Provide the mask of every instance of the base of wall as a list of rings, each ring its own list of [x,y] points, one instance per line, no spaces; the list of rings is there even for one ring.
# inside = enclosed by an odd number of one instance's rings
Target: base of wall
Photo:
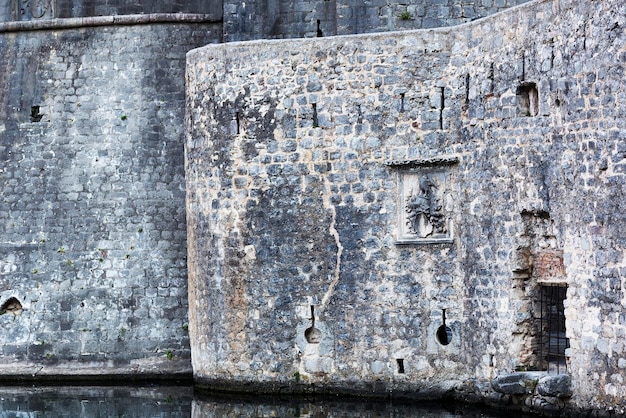
[[[616,416],[609,411],[590,408],[580,408],[566,398],[541,395],[535,386],[532,391],[520,394],[503,393],[494,389],[492,381],[479,381],[474,379],[439,382],[410,390],[392,389],[382,381],[341,385],[327,384],[308,384],[293,382],[269,382],[235,381],[220,379],[195,378],[197,394],[214,396],[235,396],[240,399],[250,396],[271,396],[321,399],[330,398],[336,401],[342,398],[347,401],[354,398],[376,401],[426,402],[431,401],[439,402],[443,401],[458,402],[466,405],[483,406],[499,410],[529,413],[540,416],[595,417]],[[533,376],[538,384],[541,377]]]
[[[350,397],[376,399],[399,399],[421,401],[451,398],[456,388],[461,382],[457,381],[439,382],[434,385],[414,386],[411,390],[393,389],[381,381],[365,382],[352,382],[348,384],[318,383],[299,383],[294,381],[288,382],[268,381],[264,382],[246,381],[234,381],[223,379],[202,379],[195,378],[196,386],[199,391],[207,393],[252,393],[262,395],[292,395],[299,396],[304,395],[327,396],[351,398]]]
[[[73,363],[59,363],[52,365],[44,365],[28,363],[18,363],[0,366],[0,384],[19,384],[34,383],[38,385],[51,384],[81,384],[85,383],[99,385],[113,383],[160,383],[193,384],[192,368],[188,359],[156,360],[145,359],[138,362],[120,366],[109,362],[95,362],[84,365]]]

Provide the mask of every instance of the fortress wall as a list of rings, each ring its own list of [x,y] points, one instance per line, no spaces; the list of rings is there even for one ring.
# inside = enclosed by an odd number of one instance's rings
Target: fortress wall
[[[0,22],[44,20],[59,18],[96,17],[120,15],[178,13],[201,14],[209,16],[216,21],[221,19],[223,7],[221,1],[207,0],[184,0],[152,1],[148,6],[144,3],[138,1],[116,0],[40,0],[36,1],[26,0],[0,0]]]
[[[184,85],[185,51],[220,39],[220,25],[181,23],[13,32],[1,33],[0,92],[0,187],[2,198],[0,216],[0,305],[15,297],[24,309],[16,315],[2,306],[0,318],[3,330],[0,347],[0,370],[3,375],[55,374],[190,373],[187,330],[187,299],[183,153]]]
[[[539,366],[539,295],[542,288],[567,288],[564,311],[570,347],[565,353],[574,393],[572,399],[540,396],[527,401],[528,408],[620,408],[626,389],[622,381],[626,352],[620,340],[623,333],[624,239],[624,117],[625,9],[620,1],[542,1],[478,22],[449,29],[306,40],[249,42],[205,47],[188,54],[188,127],[186,157],[191,345],[195,377],[202,381],[265,385],[270,390],[343,390],[430,396],[440,394],[505,403],[520,397],[489,385],[495,376]],[[420,209],[419,198],[429,204],[422,217],[410,218],[408,211]],[[313,326],[313,315],[320,341],[307,341],[304,333]],[[444,323],[450,330],[451,342],[437,332]]]
[[[623,411],[626,388],[623,384],[626,351],[620,341],[624,330],[624,241],[619,231],[625,226],[625,104],[624,74],[626,59],[624,5],[618,2],[606,2],[596,5],[576,1],[540,3],[517,18],[503,13],[502,19],[490,19],[465,34],[469,39],[463,71],[471,77],[466,117],[456,122],[457,129],[478,140],[471,149],[475,162],[469,165],[467,175],[483,171],[488,178],[478,205],[490,208],[482,217],[483,224],[492,213],[493,237],[501,243],[484,250],[481,265],[489,264],[491,251],[509,251],[509,267],[514,271],[513,280],[500,283],[513,287],[497,301],[501,345],[495,352],[515,351],[519,348],[522,317],[538,307],[526,304],[529,288],[539,280],[566,284],[565,318],[570,347],[566,353],[574,390],[573,404],[583,408]],[[535,82],[539,95],[535,117],[520,117],[520,98],[518,86]],[[468,293],[469,300],[484,293],[478,288]],[[520,260],[526,257],[528,271],[521,271]],[[459,71],[450,66],[450,75],[458,75]],[[481,253],[475,239],[476,250],[468,254]],[[558,256],[549,261],[551,251]],[[506,340],[512,328],[513,337]]]
[[[243,2],[235,0],[224,0],[224,32],[226,41],[237,41],[255,39],[293,38],[340,35],[375,32],[381,32],[457,25],[490,15],[508,8],[527,2],[529,0],[429,0],[425,1],[405,0],[297,0],[255,0]]]

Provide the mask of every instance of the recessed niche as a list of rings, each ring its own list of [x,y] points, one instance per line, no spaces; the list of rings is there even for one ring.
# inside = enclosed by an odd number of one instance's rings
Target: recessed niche
[[[539,112],[539,102],[538,91],[536,83],[531,82],[527,82],[522,84],[518,87],[516,92],[518,104],[518,114],[521,116],[537,116]]]
[[[19,314],[22,310],[23,308],[20,302],[17,298],[13,297],[11,297],[0,306],[0,315],[6,313],[12,313],[15,315]]]
[[[43,116],[44,115],[40,113],[40,106],[32,106],[31,109],[31,115],[30,113],[31,122],[40,122]]]

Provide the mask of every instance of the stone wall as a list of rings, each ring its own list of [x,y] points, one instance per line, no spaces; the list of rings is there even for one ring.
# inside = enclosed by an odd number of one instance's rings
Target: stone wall
[[[8,326],[0,350],[0,373],[27,375],[43,367],[39,373],[82,373],[155,372],[154,365],[160,363],[161,371],[189,371],[189,346],[186,331],[186,257],[182,139],[185,51],[224,39],[221,28],[227,28],[228,39],[305,36],[371,31],[429,25],[421,19],[441,17],[441,24],[451,24],[461,9],[427,4],[423,10],[411,5],[367,3],[363,7],[334,1],[245,3],[206,0],[154,2],[148,6],[131,1],[53,0],[0,0],[0,50],[6,58],[0,65],[0,152],[3,164],[0,181],[4,205],[0,209],[2,239],[0,243],[0,319]],[[476,13],[491,13],[509,4],[485,1]],[[395,28],[396,20],[383,21],[381,16],[398,14],[406,10],[411,17]],[[366,20],[351,17],[355,7],[369,16]],[[171,362],[172,355],[183,363]],[[104,363],[112,368],[99,369]]]
[[[120,27],[103,17],[82,21],[80,29],[71,27],[76,21],[56,20],[54,28],[16,25],[0,25],[0,86],[0,187],[2,198],[0,209],[0,319],[3,329],[0,346],[0,370],[1,374],[146,373],[190,372],[187,324],[186,235],[185,229],[183,143],[185,51],[221,39],[220,25],[209,22],[185,23],[185,15],[177,15],[168,22],[128,20]]]
[[[257,0],[243,2],[236,0],[224,0],[224,32],[226,41],[233,41],[257,39],[295,38],[352,34],[450,26],[468,22],[526,2],[527,0],[397,0]]]
[[[625,208],[624,87],[626,10],[622,1],[544,0],[456,28],[388,34],[208,46],[188,54],[188,100],[186,166],[192,359],[196,378],[207,383],[224,382],[244,387],[253,381],[269,390],[324,390],[403,394],[415,397],[442,395],[516,403],[532,408],[624,410],[626,349],[621,342],[624,332],[624,248]],[[548,396],[542,388],[535,398],[488,385],[494,377],[543,366],[538,348],[538,296],[546,286],[567,287],[564,311],[569,348],[565,352],[574,395]]]
[[[93,17],[120,15],[168,13],[189,13],[210,15],[214,20],[220,20],[222,16],[222,1],[198,0],[193,1],[185,0],[162,0],[150,2],[150,6],[138,1],[116,0],[43,0],[34,1],[28,0],[0,0],[0,22],[17,21],[46,20],[56,18]]]

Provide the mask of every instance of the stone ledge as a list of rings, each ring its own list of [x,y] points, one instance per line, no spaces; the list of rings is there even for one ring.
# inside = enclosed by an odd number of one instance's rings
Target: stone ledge
[[[191,365],[188,359],[173,360],[160,360],[151,362],[145,361],[118,366],[113,365],[109,362],[95,362],[83,365],[62,362],[52,365],[42,365],[30,363],[18,363],[10,365],[0,365],[0,384],[28,383],[33,382],[42,383],[47,382],[51,383],[112,382],[135,382],[176,381],[190,383],[194,380]]]
[[[76,28],[108,26],[141,25],[145,25],[161,23],[221,23],[222,19],[206,14],[174,13],[160,13],[156,14],[142,14],[126,15],[71,18],[56,19],[29,21],[17,21],[0,23],[0,33],[29,31],[71,29]]]
[[[491,381],[491,387],[497,392],[512,395],[520,395],[533,393],[539,380],[546,375],[544,372],[520,372],[516,373],[506,374],[498,376]]]
[[[544,372],[518,372],[499,376],[493,379],[491,383],[493,390],[500,393],[510,395],[519,395],[532,394],[536,391],[543,396],[562,398],[568,398],[572,396],[571,379],[569,375],[562,374],[556,375],[548,375]]]
[[[540,379],[537,385],[537,390],[540,395],[561,398],[570,398],[573,394],[571,383],[571,379],[569,375],[562,374],[558,375],[549,375]]]
[[[447,399],[453,399],[456,388],[461,386],[461,381],[453,380],[445,381],[434,384],[416,384],[411,387],[400,389],[394,389],[386,383],[381,381],[359,382],[344,382],[308,383],[294,380],[280,381],[234,380],[236,379],[203,377],[195,376],[194,380],[197,391],[207,393],[250,394],[257,395],[307,395],[371,399],[389,399],[417,401],[429,401]]]

